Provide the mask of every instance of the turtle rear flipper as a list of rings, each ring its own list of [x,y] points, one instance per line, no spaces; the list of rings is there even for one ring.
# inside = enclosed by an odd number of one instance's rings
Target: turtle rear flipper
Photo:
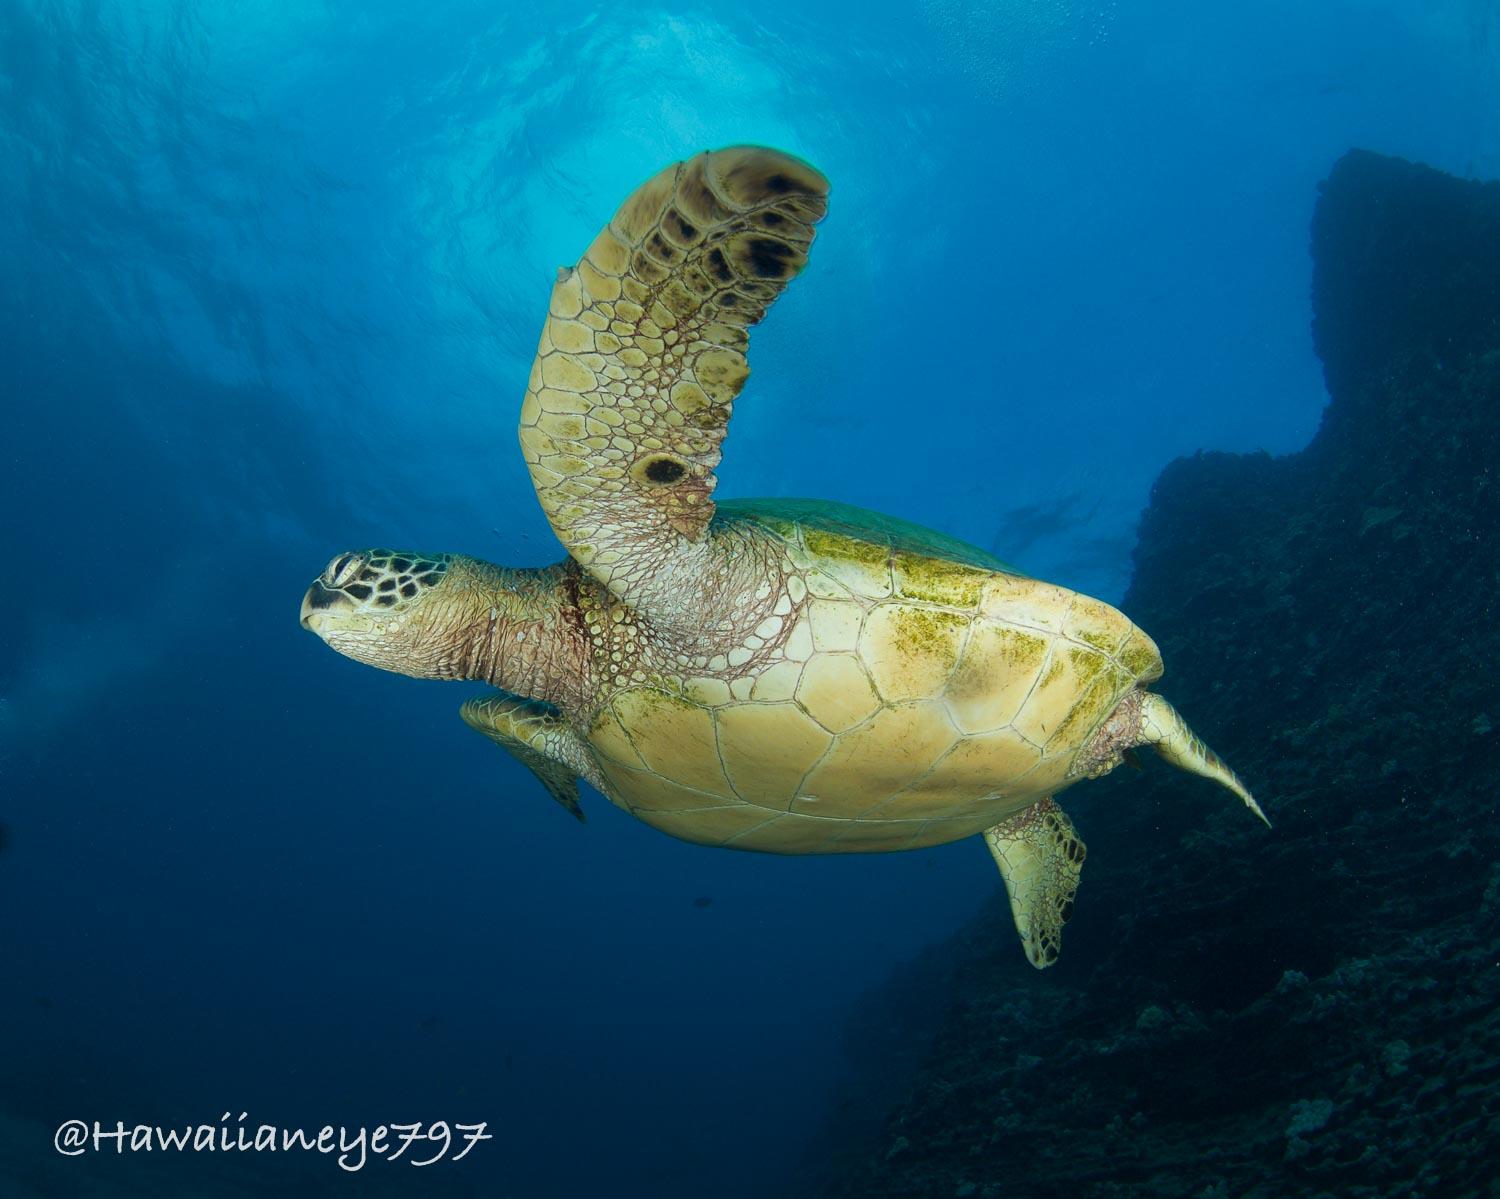
[[[1256,800],[1234,772],[1189,728],[1184,720],[1168,702],[1154,693],[1141,693],[1139,743],[1152,746],[1162,758],[1177,768],[1215,781],[1241,799],[1248,809],[1270,828],[1270,822]]]
[[[1029,961],[1040,970],[1054,963],[1059,955],[1062,926],[1071,917],[1086,850],[1065,813],[1051,798],[1045,798],[983,834],[1000,871],[1008,894],[1015,923]]]
[[[481,732],[514,756],[532,771],[555,800],[581,821],[585,819],[579,800],[577,783],[580,775],[602,790],[602,782],[582,742],[549,705],[498,692],[469,700],[462,705],[460,714],[469,726]]]

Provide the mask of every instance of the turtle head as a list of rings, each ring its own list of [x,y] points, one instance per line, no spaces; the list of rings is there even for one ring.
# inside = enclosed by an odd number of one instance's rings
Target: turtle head
[[[464,590],[451,575],[462,574],[462,564],[451,555],[420,554],[369,548],[336,555],[306,592],[301,605],[301,624],[338,652],[367,664],[416,677],[454,677],[446,667],[458,656],[453,652],[465,623],[463,605],[452,602]]]

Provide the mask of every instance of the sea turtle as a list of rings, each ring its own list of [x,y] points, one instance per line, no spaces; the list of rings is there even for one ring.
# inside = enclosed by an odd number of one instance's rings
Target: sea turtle
[[[371,665],[422,678],[483,680],[500,690],[463,704],[462,718],[523,761],[562,805],[579,815],[578,777],[653,827],[695,843],[783,854],[912,850],[982,833],[1001,871],[1027,957],[1038,968],[1055,961],[1086,851],[1053,795],[1079,779],[1106,774],[1133,746],[1151,745],[1171,763],[1221,783],[1264,819],[1252,796],[1163,699],[1142,689],[1163,671],[1155,643],[1109,604],[1027,576],[963,542],[900,520],[837,504],[805,500],[714,501],[715,475],[734,400],[747,378],[747,332],[804,265],[829,189],[818,170],[780,151],[742,145],[672,164],[632,194],[574,267],[559,270],[521,413],[519,438],[539,501],[569,557],[548,569],[504,569],[467,556],[372,549],[338,554],[304,596],[300,621],[339,652]]]

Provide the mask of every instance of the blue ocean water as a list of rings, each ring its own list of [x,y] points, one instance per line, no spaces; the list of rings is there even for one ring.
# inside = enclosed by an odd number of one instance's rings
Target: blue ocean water
[[[1187,3],[803,5],[782,14],[705,5],[2,3],[0,24],[0,543],[10,570],[0,613],[0,1196],[268,1193],[260,1160],[61,1158],[51,1132],[65,1118],[196,1124],[247,1111],[251,1125],[487,1120],[495,1139],[443,1168],[370,1164],[353,1184],[375,1193],[679,1197],[776,1195],[820,1126],[849,1007],[899,963],[962,924],[999,885],[987,855],[972,843],[898,856],[783,858],[702,849],[663,837],[586,792],[587,826],[568,820],[524,771],[456,718],[469,686],[411,682],[337,658],[296,626],[302,589],[337,549],[403,544],[534,566],[560,557],[516,449],[514,424],[555,268],[575,260],[629,189],[667,163],[707,147],[754,141],[790,149],[823,169],[835,189],[808,268],[759,329],[721,473],[721,495],[816,495],[888,511],[964,537],[1039,575],[1118,601],[1128,580],[1135,521],[1163,464],[1201,448],[1286,452],[1306,444],[1326,398],[1308,332],[1307,226],[1317,182],[1352,144],[1418,159],[1459,175],[1500,176],[1500,12],[1483,0],[1207,6]],[[322,1194],[342,1172],[322,1160],[295,1169],[286,1193]]]

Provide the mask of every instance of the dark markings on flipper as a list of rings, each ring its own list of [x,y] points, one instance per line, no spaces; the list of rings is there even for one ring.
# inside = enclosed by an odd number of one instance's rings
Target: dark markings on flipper
[[[1065,813],[1050,798],[1042,800],[987,831],[984,836],[1000,870],[1011,904],[1012,914],[1029,960],[1039,969],[1051,965],[1059,957],[1062,927],[1072,916],[1081,867],[1087,853]]]
[[[684,244],[692,244],[698,238],[698,229],[679,214],[675,209],[670,209],[663,215],[662,228],[667,234],[676,238]]]
[[[631,193],[575,266],[559,274],[521,413],[520,440],[541,504],[559,537],[582,567],[621,598],[672,619],[680,597],[663,587],[663,574],[640,565],[681,553],[697,555],[710,535],[720,450],[734,404],[748,376],[748,327],[758,322],[806,261],[816,223],[825,212],[828,183],[813,167],[772,149],[739,146],[697,156],[659,172]]]
[[[784,279],[797,269],[796,254],[787,244],[772,238],[749,238],[745,244],[749,254],[749,265],[756,275],[762,278]]]
[[[686,468],[681,463],[669,458],[657,458],[648,463],[645,472],[647,478],[654,483],[667,484],[678,481],[686,472]]]
[[[735,277],[721,248],[715,246],[708,251],[706,258],[716,278],[722,282],[732,282]]]

